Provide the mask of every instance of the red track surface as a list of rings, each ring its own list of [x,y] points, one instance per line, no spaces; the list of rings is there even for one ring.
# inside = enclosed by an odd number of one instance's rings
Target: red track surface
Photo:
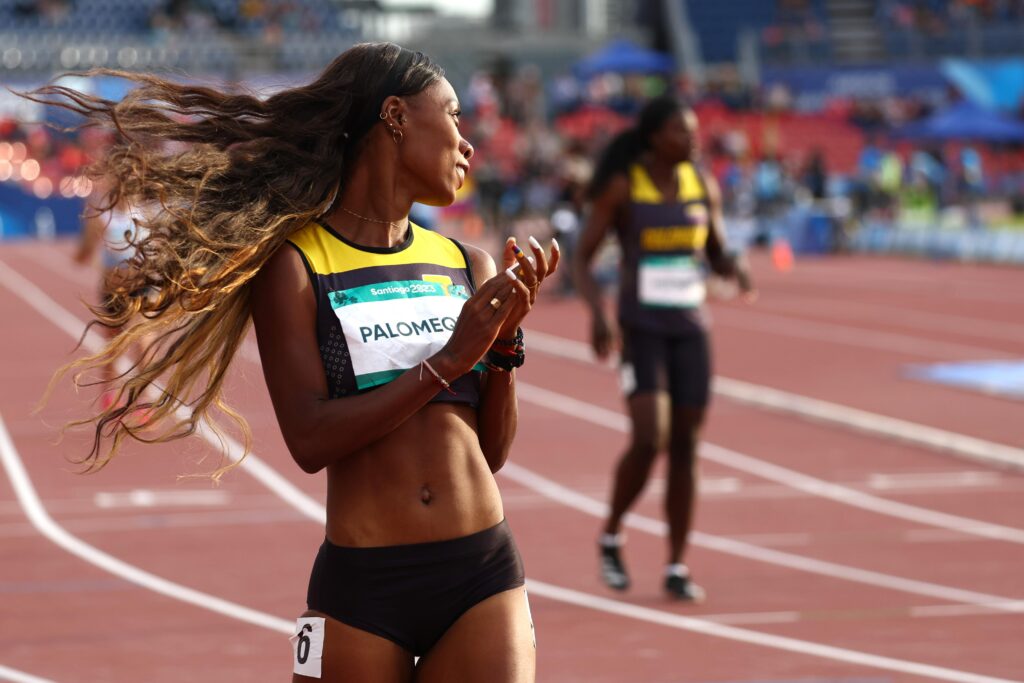
[[[698,530],[688,561],[710,599],[699,607],[668,604],[658,590],[665,543],[659,536],[661,474],[657,474],[636,512],[641,516],[626,548],[636,587],[624,596],[604,590],[596,575],[595,542],[611,469],[625,441],[620,414],[614,371],[604,367],[533,351],[522,374],[521,428],[507,476],[500,476],[508,515],[526,562],[539,643],[540,682],[672,683],[708,681],[1024,681],[1024,602],[984,609],[977,602],[1024,599],[1024,475],[902,442],[716,398],[707,431]],[[55,426],[90,398],[59,390],[41,418],[30,413],[54,368],[69,358],[74,332],[86,315],[78,299],[91,297],[93,274],[70,266],[67,245],[16,244],[0,246],[0,415],[12,439],[0,480],[0,680],[105,681],[282,681],[290,675],[290,646],[278,628],[302,611],[309,569],[322,527],[239,468],[216,489],[203,479],[177,479],[215,451],[201,439],[130,452],[96,476],[74,475],[64,457],[86,451],[86,436],[76,432],[55,446]],[[763,294],[758,305],[714,304],[716,369],[720,375],[1016,447],[1022,447],[1021,402],[906,379],[907,364],[1024,356],[1024,271],[895,260],[853,258],[804,261],[784,275],[755,260]],[[279,621],[257,626],[141,587],[70,553],[32,526],[10,475],[14,460],[23,466],[45,512],[67,533],[115,558],[177,584],[256,610]],[[230,394],[254,427],[257,457],[314,501],[323,500],[323,477],[304,475],[290,460],[277,431],[259,368],[243,355],[237,361]],[[578,302],[549,299],[532,314],[532,329],[581,341],[586,321]],[[866,509],[795,489],[785,482],[800,474],[871,495]],[[199,494],[146,506],[109,496],[141,489]],[[893,516],[871,501],[904,503],[927,517]],[[758,465],[740,465],[718,458],[716,446],[742,453]],[[970,527],[970,520],[999,525],[1000,541]],[[754,472],[765,462],[787,471],[771,481]],[[534,402],[540,388],[561,395],[548,408]],[[537,489],[539,477],[565,489]]]

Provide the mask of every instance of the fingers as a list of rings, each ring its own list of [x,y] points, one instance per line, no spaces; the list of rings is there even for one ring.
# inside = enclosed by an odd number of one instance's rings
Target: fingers
[[[518,279],[513,267],[500,272],[485,282],[477,291],[473,298],[478,305],[486,306],[493,315],[504,317],[507,313],[507,305],[515,302],[517,292],[525,291],[528,295],[529,291],[523,282]]]
[[[516,238],[511,236],[506,239],[502,254],[502,269],[506,269],[517,265],[517,261],[514,249],[516,242]]]
[[[550,261],[548,267],[547,275],[550,275],[556,271],[561,259],[561,253],[560,246],[555,238],[552,238],[551,243],[552,248]]]
[[[539,242],[531,235],[528,239],[530,246],[536,260],[535,272],[537,273],[538,282],[543,281],[549,272],[548,260]]]
[[[518,279],[518,277],[511,268],[499,272],[481,285],[472,298],[481,301],[485,304],[491,300],[501,288]]]
[[[512,248],[515,258],[519,267],[520,279],[525,282],[527,288],[532,289],[539,285],[542,276],[540,276],[532,261],[520,247],[513,240]]]
[[[501,308],[496,312],[495,320],[500,319],[498,337],[507,337],[514,336],[516,330],[531,309],[531,292],[522,281],[517,281],[507,292]]]

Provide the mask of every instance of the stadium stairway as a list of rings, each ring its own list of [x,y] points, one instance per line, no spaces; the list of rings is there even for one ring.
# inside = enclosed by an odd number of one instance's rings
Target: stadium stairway
[[[877,24],[877,10],[875,0],[826,0],[825,5],[830,26],[833,54],[836,60],[843,63],[881,62],[885,56],[884,38]]]

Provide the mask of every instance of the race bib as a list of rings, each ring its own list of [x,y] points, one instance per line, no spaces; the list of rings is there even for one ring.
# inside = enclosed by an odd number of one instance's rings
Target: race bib
[[[701,306],[705,300],[706,292],[703,275],[694,259],[688,256],[646,256],[641,258],[638,269],[638,298],[641,305],[672,308],[692,308]]]
[[[345,336],[357,385],[360,390],[384,384],[439,351],[449,340],[468,294],[465,286],[452,284],[447,277],[424,275],[422,280],[391,281],[331,292],[329,299]]]
[[[325,619],[321,617],[303,617],[296,620],[296,632],[288,639],[292,642],[293,650],[293,673],[314,678],[322,678],[322,659],[324,643]]]

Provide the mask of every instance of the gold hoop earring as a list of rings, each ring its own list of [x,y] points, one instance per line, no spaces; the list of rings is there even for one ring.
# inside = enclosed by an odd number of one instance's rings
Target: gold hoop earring
[[[400,144],[404,139],[404,132],[399,129],[393,128],[389,128],[393,139],[396,144]]]
[[[379,114],[379,118],[382,120],[386,120],[387,116],[385,112],[383,111],[382,110]]]

